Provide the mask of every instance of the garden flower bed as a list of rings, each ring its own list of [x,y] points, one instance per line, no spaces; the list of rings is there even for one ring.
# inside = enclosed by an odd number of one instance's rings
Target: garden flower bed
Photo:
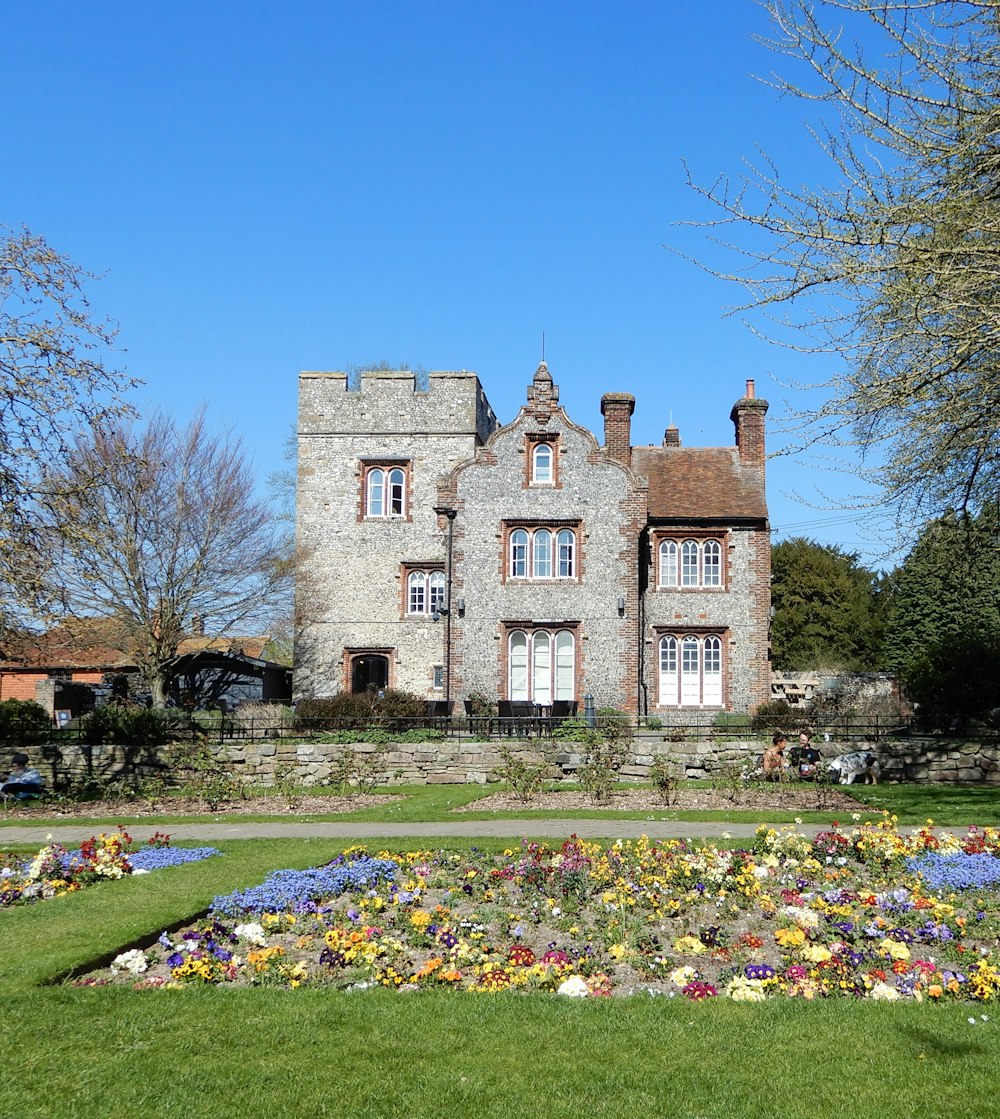
[[[92,837],[82,843],[78,850],[72,851],[57,843],[47,844],[33,857],[26,859],[21,855],[0,853],[0,907],[33,903],[74,892],[99,882],[118,879],[221,854],[216,848],[173,848],[168,835],[157,832],[140,849],[120,825],[116,832]]]
[[[318,986],[356,991],[377,987],[406,991],[435,986],[473,993],[535,990],[579,996],[633,995],[754,1001],[777,997],[988,1001],[1000,991],[1000,831],[974,828],[958,836],[927,829],[906,837],[887,819],[846,829],[835,825],[811,841],[791,828],[760,827],[750,850],[692,848],[681,842],[628,841],[605,848],[573,837],[557,848],[533,844],[501,854],[422,851],[399,855],[353,847],[326,866],[306,871],[278,870],[256,888],[217,898],[206,918],[151,945],[123,952],[109,969],[73,981],[79,985],[126,983],[141,989],[203,984]]]

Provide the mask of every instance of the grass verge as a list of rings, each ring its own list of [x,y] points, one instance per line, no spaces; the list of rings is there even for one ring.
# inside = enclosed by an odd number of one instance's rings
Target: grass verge
[[[110,952],[200,910],[218,893],[253,883],[276,866],[304,866],[331,858],[344,844],[328,840],[223,841],[225,857],[166,870],[0,913],[0,998],[5,1076],[0,1081],[0,1114],[48,1119],[101,1119],[121,1113],[136,1119],[196,1119],[276,1113],[328,1117],[488,1119],[666,1116],[688,1119],[891,1119],[920,1115],[926,1119],[999,1116],[994,1069],[1000,1050],[1000,1023],[980,1020],[980,1007],[835,1002],[689,1003],[681,999],[571,1000],[550,996],[473,995],[430,991],[413,993],[190,989],[177,992],[38,986],[55,974]]]

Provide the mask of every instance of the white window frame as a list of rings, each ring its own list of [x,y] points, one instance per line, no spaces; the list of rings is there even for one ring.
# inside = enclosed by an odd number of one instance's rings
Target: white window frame
[[[563,628],[555,630],[534,628],[512,630],[508,636],[508,668],[507,691],[509,700],[515,702],[531,702],[546,706],[558,700],[574,700],[575,696],[575,662],[576,638],[573,631]]]
[[[408,572],[406,583],[406,608],[405,612],[408,617],[426,617],[434,614],[436,607],[444,604],[446,589],[445,573],[440,570],[430,570],[418,569]]]
[[[508,575],[509,579],[558,580],[576,580],[577,531],[569,526],[557,529],[541,526],[531,531],[520,527],[510,531],[508,547]]]
[[[724,707],[723,671],[723,639],[717,634],[670,634],[662,634],[658,643],[658,707]]]
[[[661,589],[681,588],[685,589],[704,588],[720,588],[724,586],[723,567],[723,547],[719,540],[712,538],[700,541],[692,538],[682,540],[664,539],[659,544],[657,559],[657,587]]]
[[[373,466],[367,470],[365,482],[365,517],[372,519],[398,519],[406,516],[406,471],[400,467]]]
[[[554,449],[552,444],[548,442],[539,442],[533,448],[532,455],[531,484],[536,485],[553,485],[555,480],[554,471]]]

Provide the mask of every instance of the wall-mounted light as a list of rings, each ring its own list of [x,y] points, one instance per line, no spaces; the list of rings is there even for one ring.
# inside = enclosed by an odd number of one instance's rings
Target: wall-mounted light
[[[625,595],[619,595],[617,601],[617,608],[619,616],[624,616],[626,603]]]
[[[460,597],[456,599],[456,607],[459,617],[464,617],[466,607],[464,598]]]

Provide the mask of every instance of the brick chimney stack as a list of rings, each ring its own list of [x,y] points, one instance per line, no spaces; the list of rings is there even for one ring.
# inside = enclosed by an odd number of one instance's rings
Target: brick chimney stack
[[[606,393],[601,400],[601,411],[604,418],[605,451],[608,456],[625,465],[631,465],[631,439],[630,424],[635,405],[635,397],[629,393]]]
[[[735,426],[736,443],[741,461],[745,465],[763,468],[765,461],[765,416],[768,409],[767,401],[755,397],[754,379],[748,379],[746,383],[746,394],[732,407],[731,418]]]
[[[677,426],[671,423],[665,430],[663,440],[663,446],[670,446],[679,447],[681,444],[680,434]]]

